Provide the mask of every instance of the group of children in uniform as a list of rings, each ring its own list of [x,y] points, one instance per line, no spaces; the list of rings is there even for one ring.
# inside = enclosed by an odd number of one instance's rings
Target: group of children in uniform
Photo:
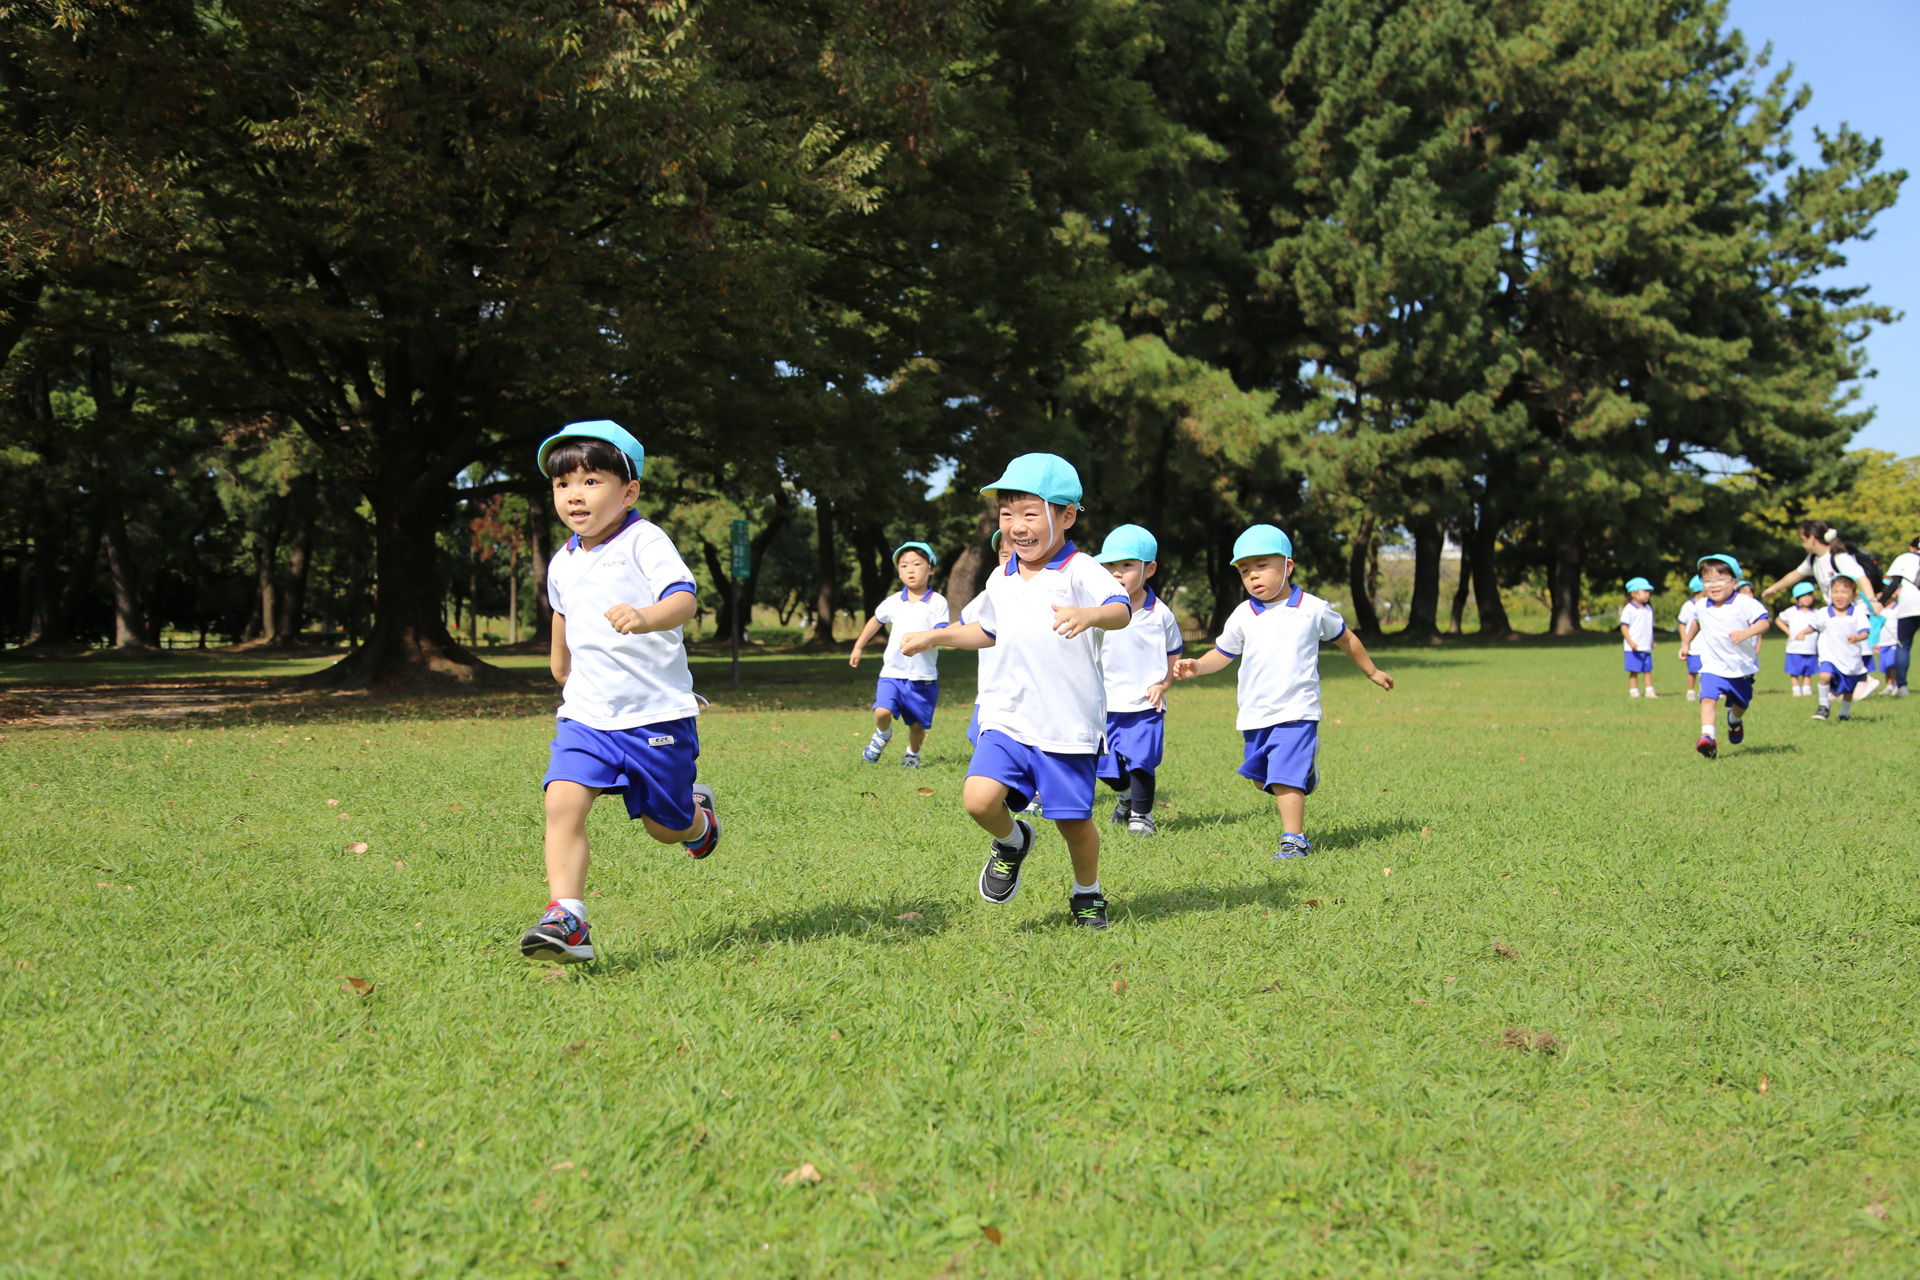
[[[1318,784],[1319,644],[1336,643],[1382,690],[1394,687],[1330,604],[1292,584],[1292,547],[1284,531],[1256,524],[1237,539],[1232,556],[1248,594],[1207,656],[1188,660],[1171,607],[1152,591],[1158,543],[1137,524],[1114,529],[1098,557],[1082,554],[1070,539],[1084,496],[1076,469],[1054,454],[1026,454],[984,489],[997,506],[999,566],[956,624],[930,583],[938,558],[925,542],[908,542],[894,552],[902,589],[878,607],[849,655],[855,667],[882,625],[890,629],[864,759],[877,763],[901,720],[910,732],[903,765],[916,768],[938,704],[937,648],[978,650],[981,668],[963,806],[991,840],[977,884],[982,897],[999,905],[1013,900],[1036,841],[1037,798],[1066,844],[1075,879],[1067,909],[1074,924],[1105,929],[1110,909],[1099,879],[1100,829],[1093,816],[1098,781],[1119,793],[1111,818],[1138,836],[1154,835],[1155,774],[1164,750],[1166,692],[1173,681],[1216,672],[1239,660],[1237,727],[1245,740],[1241,774],[1275,797],[1283,830],[1276,858],[1306,856],[1305,799]],[[720,842],[721,826],[712,789],[696,782],[698,712],[681,631],[696,609],[694,578],[665,532],[633,511],[645,458],[643,446],[615,422],[573,423],[541,444],[537,457],[571,537],[548,569],[554,624],[551,667],[564,689],[545,787],[548,907],[519,943],[527,957],[570,962],[593,960],[584,889],[589,857],[584,820],[598,794],[615,792],[652,838],[707,858]]]

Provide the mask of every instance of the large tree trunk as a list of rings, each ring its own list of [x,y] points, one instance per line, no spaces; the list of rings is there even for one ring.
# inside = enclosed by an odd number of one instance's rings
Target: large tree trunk
[[[998,525],[997,516],[983,513],[977,522],[976,535],[955,557],[949,569],[944,595],[956,617],[984,587],[990,571],[996,564],[996,557],[989,545],[989,540]]]
[[[1456,586],[1451,603],[1449,634],[1456,636],[1463,635],[1464,614],[1472,584],[1471,527],[1465,527],[1463,532]]]
[[[104,507],[103,534],[107,551],[114,612],[114,648],[122,650],[142,650],[147,648],[139,600],[137,575],[121,499],[111,491],[100,496]]]
[[[1581,604],[1583,549],[1573,534],[1563,535],[1557,547],[1553,579],[1551,633],[1558,637],[1581,633]]]
[[[833,644],[834,613],[836,606],[836,586],[840,568],[833,528],[832,505],[826,498],[816,495],[816,570],[818,579],[813,642]]]
[[[891,589],[892,579],[887,558],[888,549],[884,526],[877,522],[866,522],[856,527],[854,540],[861,581],[863,611],[869,618]]]
[[[1500,592],[1495,551],[1499,530],[1499,520],[1488,501],[1480,502],[1467,553],[1471,563],[1475,605],[1479,621],[1479,635],[1505,638],[1512,630]]]
[[[1207,554],[1208,581],[1213,593],[1212,611],[1207,626],[1209,637],[1216,637],[1225,629],[1227,620],[1245,597],[1245,589],[1238,572],[1231,562],[1231,532],[1223,527],[1219,535],[1209,543]]]
[[[59,527],[51,503],[43,492],[30,488],[29,500],[32,504],[33,536],[32,554],[27,566],[29,577],[26,626],[21,648],[61,643],[65,638],[58,607],[59,598],[57,552]]]
[[[550,649],[552,640],[552,610],[548,595],[547,577],[551,554],[551,521],[546,503],[547,496],[544,492],[535,495],[529,515],[528,534],[529,583],[534,605],[534,641],[543,650]]]
[[[253,551],[254,583],[252,611],[242,634],[243,642],[271,639],[271,627],[276,614],[275,590],[273,573],[277,556],[277,529],[270,526],[262,531]]]
[[[513,547],[509,550],[510,560],[510,569],[508,581],[508,645],[517,645],[519,640],[520,611],[519,604],[519,579],[518,574],[519,548]]]
[[[1445,540],[1443,527],[1437,516],[1409,521],[1408,526],[1414,538],[1414,575],[1405,634],[1410,638],[1429,638],[1438,634],[1438,605],[1441,586],[1441,558]]]
[[[270,639],[277,644],[297,643],[304,625],[313,535],[313,516],[309,513],[299,519],[289,544],[286,589],[280,593],[277,612]]]
[[[1364,636],[1378,635],[1380,631],[1380,622],[1372,600],[1369,568],[1372,562],[1372,544],[1376,521],[1371,514],[1364,518],[1349,545],[1348,568],[1349,587],[1354,611],[1353,628]]]

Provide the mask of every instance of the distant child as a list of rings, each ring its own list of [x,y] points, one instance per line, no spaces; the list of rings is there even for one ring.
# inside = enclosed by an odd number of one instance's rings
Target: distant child
[[[1886,696],[1901,696],[1899,692],[1905,688],[1898,665],[1900,652],[1898,618],[1889,611],[1884,610],[1873,617],[1875,633],[1870,642],[1876,651],[1878,668],[1887,680]]]
[[[1797,638],[1808,626],[1815,613],[1813,602],[1815,589],[1811,583],[1802,582],[1795,585],[1792,592],[1793,603],[1776,620],[1776,626],[1789,637],[1786,648],[1785,671],[1790,677],[1793,697],[1812,696],[1818,669],[1818,637],[1810,633],[1803,639]]]
[[[1683,638],[1680,644],[1678,655],[1685,664],[1688,677],[1686,700],[1697,701],[1699,696],[1699,675],[1701,668],[1701,661],[1699,657],[1690,653],[1685,638],[1689,625],[1694,619],[1704,601],[1703,582],[1700,576],[1696,574],[1691,579],[1688,587],[1689,597],[1680,607],[1677,622]]]
[[[939,646],[963,649],[998,648],[1001,652],[980,697],[980,730],[962,795],[967,812],[993,839],[978,884],[983,899],[998,904],[1010,902],[1019,890],[1022,866],[1035,842],[1034,826],[1009,810],[1009,799],[1023,805],[1038,791],[1069,850],[1075,879],[1068,910],[1074,925],[1107,928],[1109,908],[1098,879],[1100,832],[1092,817],[1096,761],[1104,746],[1105,712],[1100,633],[1126,627],[1132,614],[1128,599],[1109,573],[1066,539],[1076,521],[1083,492],[1076,469],[1055,454],[1020,455],[984,491],[995,495],[1003,544],[1012,547],[1007,567],[991,575],[977,622],[906,636],[902,651],[912,655]]]
[[[1815,611],[1798,637],[1817,636],[1819,661],[1818,686],[1819,705],[1812,718],[1818,721],[1829,720],[1831,696],[1838,694],[1842,698],[1839,720],[1850,720],[1856,688],[1866,674],[1866,666],[1860,645],[1870,634],[1869,615],[1865,605],[1857,599],[1857,586],[1852,578],[1836,574],[1828,586],[1830,604],[1824,609]]]
[[[1646,698],[1657,698],[1652,675],[1653,641],[1655,614],[1649,603],[1653,593],[1652,583],[1643,577],[1635,577],[1625,584],[1627,600],[1619,615],[1619,629],[1623,639],[1624,659],[1629,697],[1641,697],[1640,681],[1644,681]]]
[[[1701,735],[1695,748],[1705,759],[1717,758],[1717,723],[1720,700],[1727,701],[1727,743],[1737,746],[1744,738],[1744,713],[1752,703],[1754,676],[1758,673],[1758,639],[1770,624],[1770,614],[1758,600],[1739,593],[1740,565],[1729,555],[1709,555],[1697,564],[1707,597],[1681,637],[1685,650],[1699,652],[1702,662],[1700,695]]]
[[[1097,776],[1121,795],[1110,817],[1138,837],[1155,835],[1154,806],[1157,770],[1164,750],[1165,698],[1184,641],[1172,608],[1146,585],[1157,571],[1157,539],[1140,525],[1124,524],[1110,532],[1096,561],[1106,566],[1127,596],[1133,613],[1129,625],[1105,636],[1101,656],[1105,687],[1107,749],[1096,765]]]
[[[1391,692],[1395,681],[1374,665],[1362,644],[1328,602],[1290,584],[1294,565],[1290,538],[1274,525],[1257,524],[1244,531],[1235,542],[1231,557],[1251,598],[1236,607],[1212,650],[1198,660],[1180,658],[1175,675],[1183,679],[1222,671],[1237,658],[1244,658],[1238,677],[1236,726],[1244,738],[1244,761],[1238,772],[1275,797],[1283,831],[1276,859],[1306,856],[1313,851],[1305,833],[1305,799],[1317,788],[1317,739],[1321,713],[1318,662],[1321,641],[1333,641],[1378,687]]]
[[[921,751],[938,703],[937,653],[930,651],[910,657],[901,652],[901,639],[913,632],[946,628],[952,619],[946,599],[929,586],[938,558],[925,542],[907,542],[895,550],[893,558],[903,590],[882,600],[856,640],[850,654],[849,665],[857,669],[866,645],[884,624],[890,632],[873,703],[875,731],[862,753],[867,763],[877,763],[891,739],[894,719],[904,719],[909,727],[909,744],[901,762],[904,769],[921,767]]]
[[[698,606],[693,575],[664,531],[633,511],[646,455],[637,440],[612,420],[573,423],[540,445],[536,462],[550,479],[556,512],[573,535],[549,563],[547,588],[554,613],[550,663],[553,676],[565,686],[545,786],[545,860],[551,903],[520,941],[522,955],[543,961],[578,962],[594,959],[584,900],[590,853],[584,824],[595,798],[604,792],[622,795],[626,810],[660,844],[681,843],[696,860],[714,852],[721,834],[712,789],[696,783],[698,711],[681,630]]]

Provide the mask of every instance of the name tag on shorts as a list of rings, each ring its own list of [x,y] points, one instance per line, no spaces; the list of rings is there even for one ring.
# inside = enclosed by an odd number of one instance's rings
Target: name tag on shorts
[[[671,735],[652,736],[648,740],[648,745],[651,747],[674,745],[676,739]]]

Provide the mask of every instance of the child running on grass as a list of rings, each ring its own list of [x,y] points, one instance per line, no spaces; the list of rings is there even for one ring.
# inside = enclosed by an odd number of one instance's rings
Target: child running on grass
[[[1776,619],[1776,624],[1788,637],[1785,659],[1785,672],[1790,678],[1793,697],[1811,696],[1818,671],[1818,637],[1810,633],[1800,639],[1816,612],[1813,606],[1814,588],[1812,584],[1803,582],[1795,585],[1792,592],[1793,604]]]
[[[1654,612],[1649,603],[1653,593],[1652,583],[1644,577],[1635,577],[1625,584],[1627,600],[1619,615],[1619,629],[1623,639],[1624,661],[1629,697],[1641,697],[1640,681],[1644,681],[1646,698],[1657,698],[1652,675]]]
[[[988,646],[977,651],[978,664],[975,699],[967,735],[970,747],[977,747],[980,729],[980,692],[990,687],[996,671],[1000,652],[997,646]],[[986,602],[986,593],[983,589],[959,612],[958,621],[963,625],[977,623]],[[1012,556],[1011,544],[1003,541],[999,529],[994,529],[989,544],[996,556],[999,568],[1004,570]],[[1015,812],[1029,819],[1038,819],[1043,816],[1042,798],[1036,790],[1025,807]]]
[[[1376,667],[1362,644],[1328,602],[1289,584],[1294,566],[1289,536],[1272,525],[1258,524],[1244,531],[1235,542],[1231,557],[1251,598],[1236,607],[1212,650],[1200,659],[1178,659],[1175,676],[1186,679],[1223,670],[1237,658],[1244,658],[1238,677],[1238,727],[1244,738],[1244,761],[1238,772],[1275,797],[1284,832],[1275,859],[1307,856],[1312,850],[1304,828],[1305,800],[1317,787],[1317,731],[1321,716],[1318,663],[1320,642],[1329,640],[1346,652],[1367,678],[1384,690],[1393,690],[1393,678]]]
[[[1126,523],[1110,532],[1096,560],[1107,567],[1128,597],[1133,613],[1129,625],[1104,637],[1101,658],[1105,687],[1107,751],[1098,760],[1095,773],[1112,789],[1122,793],[1110,817],[1138,837],[1157,833],[1153,814],[1157,771],[1164,749],[1165,696],[1184,642],[1172,608],[1146,585],[1157,570],[1157,539],[1143,527]]]
[[[1860,645],[1870,634],[1869,616],[1864,604],[1858,600],[1854,579],[1837,574],[1829,584],[1830,602],[1827,608],[1815,611],[1795,638],[1818,637],[1818,707],[1811,718],[1824,722],[1829,719],[1831,698],[1837,693],[1841,698],[1840,721],[1850,721],[1855,692],[1867,670]]]
[[[1680,606],[1677,621],[1682,637],[1678,652],[1688,674],[1686,701],[1697,701],[1699,696],[1699,676],[1702,660],[1696,655],[1690,654],[1685,638],[1689,625],[1694,619],[1704,600],[1702,578],[1696,574],[1690,579],[1688,599]]]
[[[697,708],[681,629],[697,610],[693,575],[664,531],[633,511],[646,456],[639,442],[614,421],[573,423],[540,444],[536,462],[550,479],[556,511],[573,535],[548,566],[548,591],[554,613],[550,666],[564,690],[545,786],[545,860],[551,901],[542,917],[519,941],[523,956],[567,963],[594,959],[584,898],[590,852],[585,827],[593,802],[601,792],[617,793],[654,841],[683,844],[692,858],[705,858],[715,850],[721,834],[712,789],[696,783]]]
[[[884,624],[890,631],[873,705],[875,730],[862,754],[867,763],[877,763],[891,738],[894,719],[904,719],[909,727],[909,745],[901,761],[903,768],[919,768],[920,754],[938,702],[937,652],[929,651],[912,657],[901,653],[900,642],[907,633],[948,627],[951,617],[946,599],[929,586],[938,558],[925,542],[907,542],[893,552],[902,591],[883,599],[853,645],[849,665],[857,669],[865,646]]]
[[[1036,793],[1044,792],[1047,812],[1068,847],[1075,879],[1068,909],[1074,925],[1107,928],[1109,908],[1099,881],[1099,828],[1092,818],[1096,760],[1104,745],[1105,715],[1100,633],[1125,627],[1132,615],[1127,596],[1106,571],[1066,539],[1077,518],[1083,491],[1076,469],[1056,455],[1034,453],[1015,458],[1001,477],[981,491],[995,495],[1003,544],[1012,548],[1007,568],[992,574],[976,622],[907,636],[902,649],[911,655],[935,647],[1000,650],[988,683],[981,688],[978,738],[963,791],[965,810],[993,839],[978,884],[982,898],[1000,905],[1011,901],[1020,887],[1022,866],[1035,841],[1034,827],[1008,809],[1010,799],[1022,806]]]
[[[1718,757],[1717,726],[1720,700],[1727,702],[1727,742],[1737,746],[1744,738],[1744,714],[1752,702],[1754,678],[1758,671],[1759,636],[1771,625],[1770,614],[1758,600],[1738,593],[1740,566],[1732,556],[1715,554],[1700,559],[1698,567],[1707,597],[1683,635],[1683,648],[1700,653],[1702,660],[1700,699],[1701,731],[1695,749],[1708,760]]]

